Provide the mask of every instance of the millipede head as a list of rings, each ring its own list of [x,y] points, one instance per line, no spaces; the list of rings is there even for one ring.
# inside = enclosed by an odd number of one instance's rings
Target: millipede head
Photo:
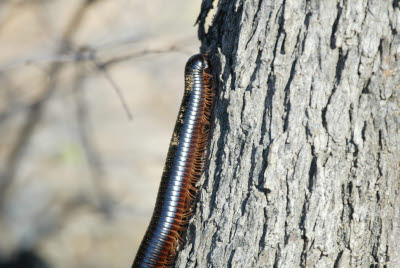
[[[185,71],[186,73],[191,72],[195,70],[202,70],[207,69],[209,68],[209,64],[205,54],[198,54],[194,55],[190,58],[189,59],[186,64]]]

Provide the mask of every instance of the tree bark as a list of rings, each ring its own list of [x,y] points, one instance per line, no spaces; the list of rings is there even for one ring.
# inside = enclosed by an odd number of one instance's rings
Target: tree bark
[[[218,90],[212,138],[205,175],[203,179],[194,218],[190,224],[186,240],[179,255],[177,267],[400,267],[400,35],[400,1],[376,0],[248,0],[219,0],[212,23],[206,33],[205,20],[212,7],[213,0],[203,0],[199,23],[199,36],[203,42],[202,51],[210,51]]]

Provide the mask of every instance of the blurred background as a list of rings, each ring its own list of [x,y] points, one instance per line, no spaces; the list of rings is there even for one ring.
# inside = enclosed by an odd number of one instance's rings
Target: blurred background
[[[200,50],[195,21],[200,10],[201,0],[157,0],[149,1],[127,0],[0,0],[0,267],[130,267],[151,216],[166,154],[183,92],[184,79],[183,73],[186,60]]]

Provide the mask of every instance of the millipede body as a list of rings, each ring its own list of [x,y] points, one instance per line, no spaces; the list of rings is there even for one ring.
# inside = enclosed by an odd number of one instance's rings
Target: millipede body
[[[188,61],[185,68],[185,88],[184,95],[174,130],[162,176],[155,207],[149,226],[139,248],[132,267],[170,267],[174,265],[175,260],[182,234],[185,230],[190,217],[193,213],[193,203],[196,192],[196,185],[203,171],[205,153],[207,148],[210,117],[214,95],[211,85],[211,78],[208,60],[205,54],[198,54],[191,57]]]

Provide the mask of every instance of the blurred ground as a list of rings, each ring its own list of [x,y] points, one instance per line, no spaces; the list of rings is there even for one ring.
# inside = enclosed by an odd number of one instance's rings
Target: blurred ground
[[[0,267],[129,267],[149,221],[152,211],[163,165],[183,92],[183,68],[188,57],[198,52],[197,27],[193,26],[200,8],[200,1],[173,0],[169,1],[103,0],[94,1],[74,0],[2,0],[0,4],[0,243]],[[130,121],[118,96],[120,90],[133,117]]]

